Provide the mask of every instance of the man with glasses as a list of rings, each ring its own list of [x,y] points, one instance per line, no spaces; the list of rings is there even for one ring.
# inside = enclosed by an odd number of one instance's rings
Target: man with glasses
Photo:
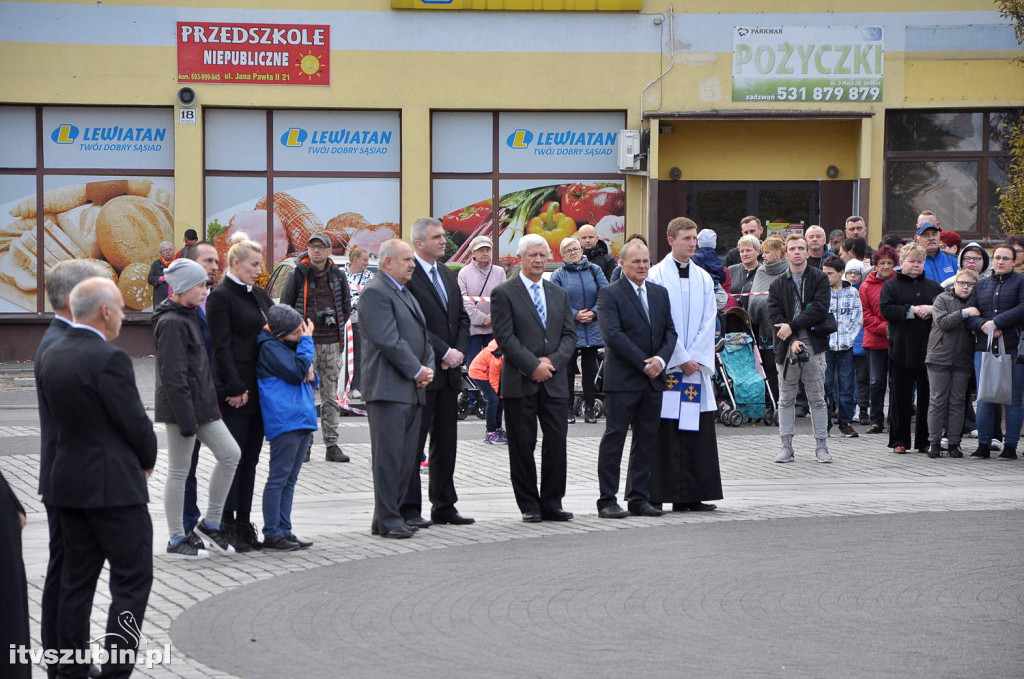
[[[338,382],[341,370],[341,350],[344,328],[351,312],[350,290],[346,275],[331,259],[331,238],[327,233],[317,232],[308,238],[307,251],[296,256],[296,265],[285,284],[280,302],[293,307],[306,319],[314,321],[313,339],[315,350],[314,369],[321,379],[319,388],[322,438],[326,448],[326,462],[346,462],[350,460],[338,444],[341,409],[337,401]]]

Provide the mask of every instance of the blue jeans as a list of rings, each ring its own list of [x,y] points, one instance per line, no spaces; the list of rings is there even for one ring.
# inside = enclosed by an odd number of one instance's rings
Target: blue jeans
[[[312,432],[308,430],[299,430],[284,433],[270,440],[270,464],[267,482],[263,494],[264,536],[268,539],[291,533],[291,523],[290,519],[295,485],[302,465]]]
[[[836,351],[829,350],[826,354],[826,392],[830,415],[834,410],[838,410],[838,423],[845,426],[852,422],[854,407],[854,390],[856,382],[853,353],[851,349]]]
[[[1006,429],[1004,443],[1005,447],[1016,448],[1020,438],[1022,423],[1024,423],[1024,365],[1015,361],[1013,365],[1012,380],[1012,400],[1010,405],[1006,406]],[[1000,405],[980,400],[977,403],[977,414],[976,419],[978,431],[978,440],[980,444],[990,444],[992,440],[996,414]],[[975,373],[980,383],[981,360],[983,352],[975,352],[974,359]],[[1017,355],[1013,351],[1012,355],[1015,360]]]
[[[494,432],[501,427],[503,410],[500,398],[488,380],[473,380],[479,387],[486,400],[486,432]]]

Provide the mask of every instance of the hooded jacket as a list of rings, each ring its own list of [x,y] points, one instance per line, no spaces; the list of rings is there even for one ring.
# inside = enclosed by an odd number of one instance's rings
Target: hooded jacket
[[[976,242],[970,242],[963,247],[960,252],[957,259],[958,263],[958,269],[966,268],[963,259],[965,254],[969,249],[981,254],[983,266],[979,275],[980,279],[990,276],[992,272],[990,268],[990,257],[987,251],[981,245]],[[956,274],[956,272],[941,282],[942,286],[947,290],[952,289]]]
[[[313,431],[317,430],[317,417],[313,390],[319,383],[319,375],[313,383],[304,382],[314,358],[314,346],[311,337],[301,337],[295,347],[276,337],[264,328],[258,337],[259,357],[257,365],[257,375],[261,409],[266,439],[272,440],[282,434],[292,431],[306,430]]]
[[[598,240],[594,247],[589,249],[584,250],[584,254],[590,263],[597,265],[602,271],[606,280],[610,280],[612,273],[617,266],[617,261],[614,256],[610,254],[606,243],[602,240]]]
[[[315,320],[314,306],[316,277],[312,272],[308,252],[303,252],[296,255],[296,265],[285,284],[279,302],[291,306],[306,319]],[[344,327],[351,313],[351,294],[346,275],[330,258],[327,269],[328,282],[333,295],[339,342],[343,340]]]
[[[221,419],[209,356],[195,308],[185,307],[168,298],[156,308],[152,316],[156,349],[155,404],[155,421],[178,424],[182,436],[193,436],[200,425]]]
[[[879,305],[879,298],[883,285],[888,279],[882,279],[877,276],[877,272],[873,271],[866,275],[859,290],[862,305],[864,333],[863,344],[864,349],[877,350],[883,350],[888,348],[887,331],[887,322],[881,313]]]

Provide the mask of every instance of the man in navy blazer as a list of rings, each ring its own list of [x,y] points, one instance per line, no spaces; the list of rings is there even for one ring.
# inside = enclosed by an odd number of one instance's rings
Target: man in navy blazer
[[[88,260],[72,259],[58,262],[46,277],[46,293],[55,314],[38,347],[34,361],[34,373],[37,390],[38,413],[40,424],[40,468],[38,486],[38,493],[46,498],[49,494],[50,470],[56,450],[57,440],[56,429],[45,403],[40,386],[40,378],[45,352],[72,327],[73,321],[69,304],[70,293],[77,284],[88,278],[105,276],[104,270],[97,262]],[[45,503],[49,533],[48,561],[41,600],[41,640],[43,649],[56,649],[58,609],[61,587],[61,572],[63,568],[64,556],[60,524],[56,508]],[[58,665],[47,666],[48,677],[56,677]]]
[[[107,278],[90,278],[78,284],[69,295],[74,325],[45,352],[39,380],[43,400],[56,429],[56,444],[44,504],[57,509],[64,552],[57,635],[57,648],[76,651],[88,648],[89,620],[97,581],[105,561],[109,562],[111,600],[104,643],[112,659],[103,669],[109,676],[128,676],[133,668],[124,654],[116,651],[137,650],[152,580],[152,525],[148,510],[147,480],[157,459],[157,439],[139,396],[131,360],[125,352],[111,343],[118,336],[123,318],[123,299],[116,285]],[[61,676],[86,676],[88,666],[61,666]]]
[[[566,450],[567,420],[570,397],[567,381],[555,374],[565,369],[576,345],[576,334],[569,295],[566,290],[541,278],[552,254],[546,240],[537,234],[527,234],[520,239],[518,249],[522,269],[520,275],[496,287],[492,293],[492,321],[495,337],[504,357],[501,374],[500,391],[507,415],[510,468],[513,491],[525,522],[569,521],[574,515],[560,507],[566,485]],[[535,458],[538,420],[543,433],[541,486],[538,493]]]
[[[662,392],[666,390],[665,370],[677,340],[667,291],[663,287],[646,281],[650,265],[649,250],[642,241],[632,240],[624,246],[619,260],[623,275],[614,283],[601,289],[598,296],[598,318],[605,345],[604,379],[606,427],[599,449],[598,472],[600,495],[597,505],[600,518],[623,518],[629,515],[658,516],[665,512],[652,506],[648,498],[653,456],[662,405]],[[623,509],[616,501],[624,441],[631,424],[632,436],[626,491],[629,510]]]

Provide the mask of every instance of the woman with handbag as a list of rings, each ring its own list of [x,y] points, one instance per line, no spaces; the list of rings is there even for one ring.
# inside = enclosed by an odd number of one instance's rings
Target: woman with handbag
[[[997,403],[1002,402],[1006,407],[1006,430],[1003,449],[997,459],[1004,460],[1018,459],[1016,448],[1020,438],[1022,422],[1024,418],[1024,363],[1017,362],[1020,355],[1020,329],[1024,322],[1024,275],[1014,271],[1015,252],[1013,246],[1001,245],[995,248],[992,256],[993,274],[979,282],[968,301],[968,306],[977,310],[979,314],[968,319],[968,327],[976,333],[974,365],[978,381],[977,425],[979,445],[971,457],[977,459],[988,459],[990,455]],[[1010,375],[1010,388],[1009,399],[1001,398],[996,402],[993,395],[1001,384],[1005,386],[1006,374],[995,380],[981,378],[992,374],[985,370],[985,362],[997,362],[997,357],[991,350],[999,344],[1006,348],[999,353],[1010,358],[1004,371]]]
[[[911,420],[914,416],[912,401],[915,388],[918,395],[916,408],[915,447],[922,454],[928,450],[928,424],[927,419],[929,386],[925,360],[932,321],[933,300],[944,291],[939,283],[924,276],[926,249],[915,243],[909,243],[900,249],[900,271],[883,285],[879,298],[880,311],[888,323],[888,341],[892,386],[891,399],[889,446],[896,454],[905,454],[911,445]]]

